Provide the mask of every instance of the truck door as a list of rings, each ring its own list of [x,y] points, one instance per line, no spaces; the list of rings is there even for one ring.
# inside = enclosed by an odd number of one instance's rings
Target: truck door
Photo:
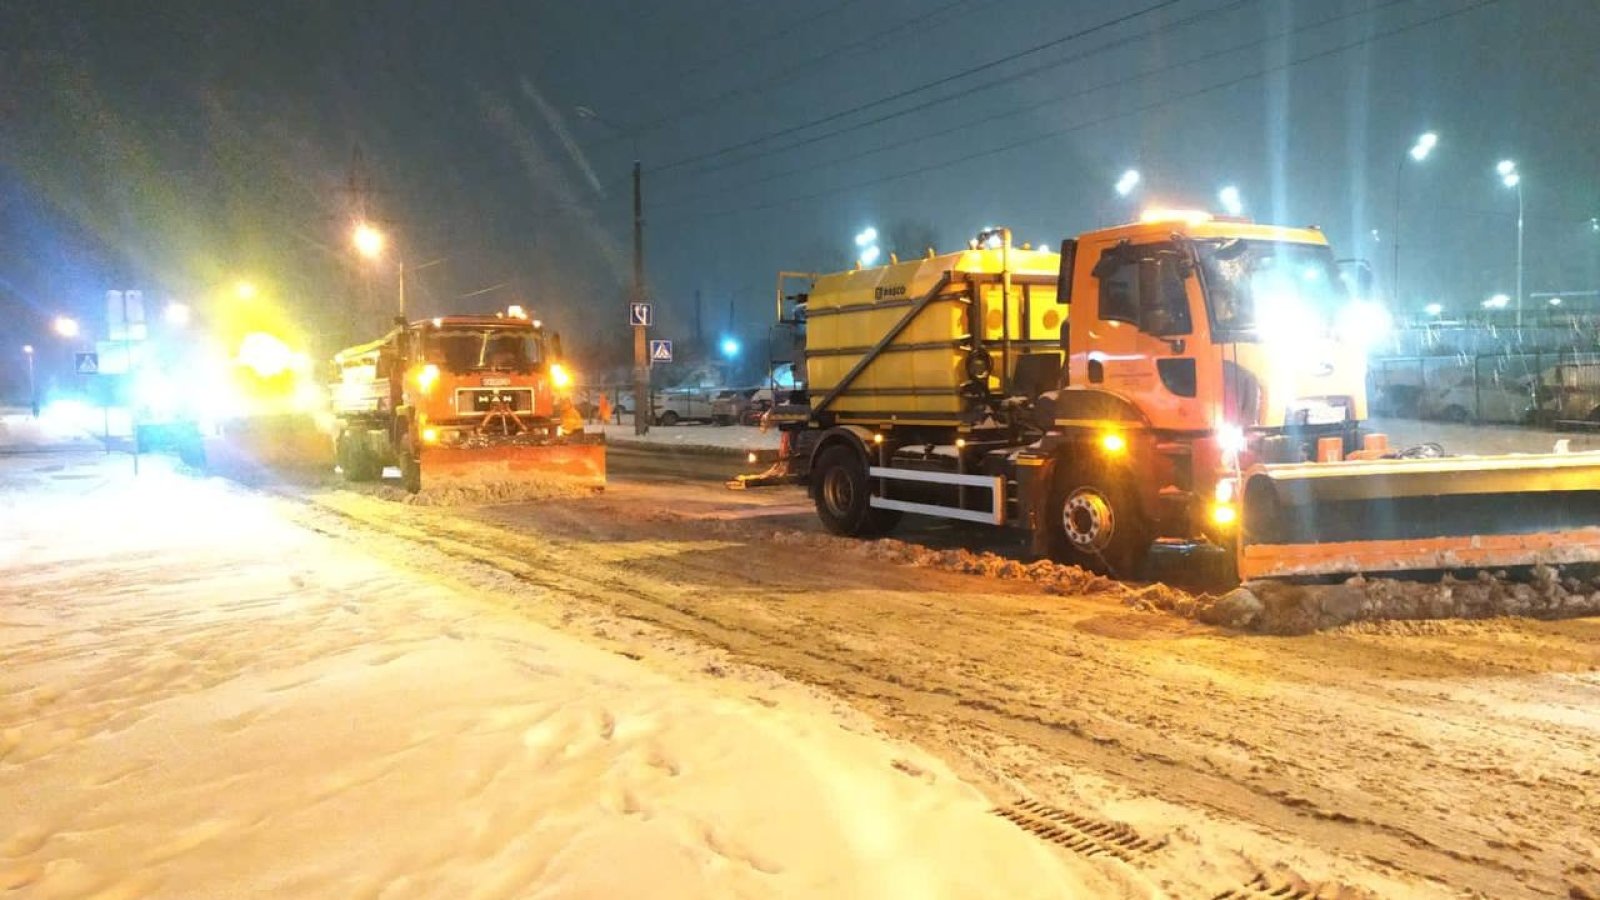
[[[1104,246],[1090,274],[1098,314],[1085,331],[1081,349],[1085,354],[1085,384],[1099,386],[1135,402],[1158,428],[1197,429],[1208,427],[1200,399],[1200,378],[1195,323],[1204,321],[1197,280],[1186,257],[1170,242],[1136,245],[1127,242]]]

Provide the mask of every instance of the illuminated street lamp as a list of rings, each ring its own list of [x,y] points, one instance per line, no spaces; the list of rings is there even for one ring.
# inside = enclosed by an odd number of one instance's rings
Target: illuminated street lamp
[[[741,348],[738,340],[732,337],[725,337],[721,342],[721,351],[726,358],[732,359],[738,356]]]
[[[880,235],[876,228],[869,226],[857,234],[854,238],[854,242],[858,249],[858,262],[860,266],[865,267],[873,265],[881,255],[881,251],[876,243]]]
[[[377,260],[382,256],[388,241],[384,234],[369,223],[359,222],[352,232],[352,244],[360,255],[369,260]],[[397,267],[398,302],[398,315],[403,320],[405,316],[405,281],[406,267],[403,259],[397,251],[394,255]],[[438,259],[434,263],[443,261]]]
[[[241,300],[252,300],[257,294],[257,288],[252,282],[241,280],[236,283],[234,287],[234,292],[236,297]]]
[[[171,326],[181,328],[189,324],[191,317],[191,310],[186,304],[174,302],[167,305],[164,311],[164,319]]]
[[[1401,157],[1397,162],[1394,192],[1393,234],[1391,239],[1392,247],[1392,278],[1390,288],[1393,295],[1392,302],[1398,307],[1400,300],[1400,243],[1399,239],[1401,199],[1406,157],[1417,163],[1422,163],[1427,159],[1438,144],[1438,134],[1429,130],[1418,137],[1406,155]]]
[[[80,327],[78,321],[66,316],[57,316],[54,320],[52,326],[56,334],[64,338],[76,338],[80,333]]]
[[[376,259],[382,254],[386,241],[385,236],[379,231],[368,223],[362,222],[357,225],[352,234],[352,242],[357,251],[364,257],[368,259]]]
[[[1119,197],[1128,197],[1139,184],[1142,176],[1138,170],[1130,168],[1124,171],[1115,185],[1115,190]]]
[[[1442,314],[1443,308],[1441,304],[1436,302],[1427,304],[1424,308],[1425,313],[1436,318]]]
[[[1232,184],[1224,187],[1219,191],[1218,198],[1225,213],[1231,216],[1240,216],[1243,211],[1242,197],[1238,188]]]
[[[1499,162],[1495,169],[1503,185],[1516,191],[1518,203],[1517,224],[1516,319],[1516,325],[1521,326],[1524,300],[1524,194],[1521,177],[1515,161],[1507,159]]]
[[[1480,305],[1485,309],[1503,309],[1510,305],[1510,297],[1503,293],[1492,295]]]

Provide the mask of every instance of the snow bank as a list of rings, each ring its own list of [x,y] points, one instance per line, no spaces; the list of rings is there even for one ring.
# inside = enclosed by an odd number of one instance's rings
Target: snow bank
[[[408,505],[443,507],[528,502],[547,500],[572,499],[590,496],[601,490],[590,481],[550,474],[530,479],[489,479],[456,481],[430,486],[425,482],[422,490],[414,495],[393,483],[345,483],[342,488],[358,493]]]
[[[1356,577],[1336,585],[1305,585],[1271,581],[1253,582],[1222,594],[1193,593],[1161,583],[1138,585],[1112,580],[1077,567],[1046,561],[1023,562],[988,552],[931,548],[892,539],[864,541],[811,533],[782,531],[771,534],[773,542],[874,560],[1040,585],[1048,593],[1066,596],[1108,595],[1135,609],[1165,613],[1231,629],[1278,635],[1305,634],[1361,622],[1406,620],[1477,619],[1508,616],[1549,619],[1600,615],[1600,576],[1586,580],[1543,566],[1535,568],[1527,581],[1512,580],[1506,573],[1480,572],[1474,580],[1460,580],[1448,575],[1436,582]]]
[[[94,467],[38,474],[0,527],[0,613],[0,887],[21,896],[552,897],[1103,897],[1121,893],[1093,869],[990,814],[988,801],[925,752],[887,739],[828,697],[770,675],[664,657],[656,666],[531,623],[515,607],[561,600],[509,584],[504,596],[456,587],[448,566],[418,573],[380,559],[358,533],[326,538],[280,519],[281,503],[210,481],[144,476],[136,482]]]

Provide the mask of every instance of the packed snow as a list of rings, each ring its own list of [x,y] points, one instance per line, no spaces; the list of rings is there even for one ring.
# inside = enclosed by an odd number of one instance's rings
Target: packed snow
[[[812,897],[1102,896],[1113,892],[1091,866],[989,814],[990,802],[922,750],[881,736],[867,721],[808,688],[705,658],[653,663],[540,626],[518,611],[560,600],[533,588],[473,589],[407,551],[374,547],[326,522],[314,531],[288,521],[293,503],[147,469],[137,480],[90,454],[54,462],[5,460],[0,473],[0,797],[0,888],[40,897],[244,896],[343,897]]]

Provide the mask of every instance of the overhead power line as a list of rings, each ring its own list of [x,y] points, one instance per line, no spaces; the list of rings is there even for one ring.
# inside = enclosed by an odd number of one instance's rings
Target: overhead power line
[[[898,21],[847,43],[829,45],[829,49],[788,66],[762,79],[743,82],[717,94],[674,109],[655,119],[641,123],[636,130],[641,133],[655,130],[668,123],[697,115],[702,111],[721,106],[724,102],[740,96],[757,92],[788,80],[795,74],[814,70],[817,65],[829,59],[875,43],[888,36],[905,36],[941,23],[947,13],[959,9],[969,12],[993,3],[998,0],[950,0],[928,12],[909,20]]]
[[[1004,153],[1064,135],[1233,87],[1268,75],[1374,43],[1384,39],[1432,25],[1498,4],[1502,0],[1478,0],[1469,5],[1307,55],[1282,64],[1266,67],[1248,74],[1137,107],[1119,111],[1095,119],[1083,121],[998,146],[885,176],[754,205],[699,214],[687,214],[672,221],[703,220],[772,209],[903,180]]]
[[[1151,69],[1126,77],[1103,82],[1054,96],[1046,100],[964,121],[967,126],[975,128],[999,120],[1014,117],[1065,101],[1087,96],[1215,59],[1229,56],[1279,40],[1316,30],[1342,21],[1367,15],[1398,5],[1412,3],[1417,0],[1384,0],[1376,6],[1360,9],[1289,29],[1284,29],[1256,40],[1210,52],[1185,60]],[[920,140],[916,138],[876,144],[865,149],[773,173],[719,190],[724,195],[781,179],[814,171],[903,148]],[[693,203],[693,199],[657,202],[656,209],[684,206]],[[933,105],[940,101],[901,111],[907,112]],[[901,113],[895,113],[879,118],[885,122]],[[738,163],[729,163],[726,168]]]
[[[1022,71],[994,78],[946,95],[865,120],[791,142],[786,142],[780,147],[760,151],[729,161],[694,169],[691,174],[699,175],[728,169],[774,155],[789,153],[804,147],[942,105],[984,91],[1013,84],[1021,79],[1097,56],[1115,49],[1151,39],[1200,21],[1256,3],[1262,0],[1233,0],[1227,3],[1174,22],[1164,24],[1144,32],[1119,38],[1109,43],[1057,60],[1037,65]]]
[[[683,158],[649,169],[653,173],[667,171],[703,160],[718,157],[737,150],[756,145],[889,103],[964,78],[1126,23],[1177,3],[1182,0],[1159,0],[1150,6],[1071,33],[1024,50],[988,61],[953,74],[932,80],[848,109],[706,152]]]

